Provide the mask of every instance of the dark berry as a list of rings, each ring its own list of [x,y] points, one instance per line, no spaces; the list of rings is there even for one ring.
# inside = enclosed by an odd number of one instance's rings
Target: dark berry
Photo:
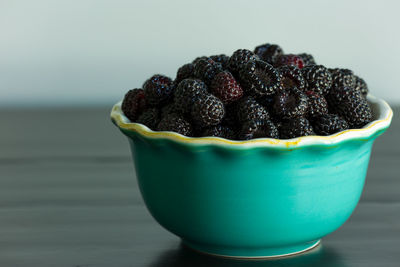
[[[182,80],[189,78],[193,78],[194,76],[194,64],[190,63],[189,63],[182,66],[178,69],[175,81],[178,85]]]
[[[372,121],[372,112],[370,107],[368,104],[367,100],[365,98],[361,98],[359,101],[352,103],[348,103],[343,105],[338,109],[339,111],[339,115],[340,115],[346,119],[346,120],[352,128],[361,128],[367,124]]]
[[[311,118],[322,115],[328,113],[328,104],[325,98],[321,95],[313,91],[307,91],[305,92],[308,98],[308,110],[307,114],[309,118]]]
[[[274,96],[273,95],[269,96],[255,96],[255,100],[260,104],[263,106],[268,110],[273,107],[272,106],[274,101]]]
[[[144,92],[142,89],[132,89],[127,92],[124,97],[121,108],[124,114],[131,122],[135,122],[139,116],[143,111],[146,107],[146,104]]]
[[[237,118],[239,122],[244,123],[248,121],[266,120],[270,118],[268,111],[253,98],[249,96],[238,101],[236,105]]]
[[[234,140],[232,139],[236,139],[236,135],[233,129],[232,129],[228,126],[226,126],[219,124],[217,125],[208,127],[203,129],[201,136],[212,136],[224,138]]]
[[[344,103],[355,102],[357,102],[359,98],[362,98],[361,92],[353,87],[350,87],[343,86],[339,87],[332,87],[328,95],[326,95],[326,100],[328,101],[329,109],[334,110],[340,106]]]
[[[228,64],[228,69],[235,75],[237,75],[242,67],[248,62],[251,61],[258,59],[258,58],[252,51],[244,49],[239,49],[234,52],[230,58]]]
[[[365,81],[361,78],[355,75],[354,74],[355,78],[355,88],[356,90],[360,90],[362,94],[362,95],[366,96],[368,93],[369,92],[368,87]]]
[[[219,54],[221,55],[214,55],[209,57],[216,62],[221,64],[223,69],[227,69],[229,60],[229,56],[228,56],[224,54]]]
[[[277,56],[283,55],[283,51],[281,47],[279,45],[271,44],[267,43],[256,47],[254,51],[255,54],[264,61],[270,64],[274,64],[275,60]]]
[[[258,120],[254,121],[251,121],[245,122],[242,126],[238,136],[239,141],[240,140],[248,140],[256,138],[274,138],[279,139],[279,133],[277,128],[271,120]]]
[[[301,90],[304,90],[306,84],[302,74],[302,71],[298,68],[294,66],[283,66],[279,68],[278,69],[278,70],[281,76],[281,85],[282,89],[288,89],[294,87],[295,87]]]
[[[210,58],[206,58],[208,59],[202,59],[198,60],[194,66],[194,75],[198,78],[202,80],[208,85],[210,84],[213,79],[218,73],[222,71],[222,67],[221,64],[214,61]]]
[[[282,122],[282,124],[279,129],[281,139],[287,139],[304,136],[313,135],[315,134],[312,127],[310,123],[307,119],[302,117],[298,117],[287,121]]]
[[[348,122],[352,129],[353,128],[361,128],[371,121],[372,121],[372,112],[365,98],[361,98],[356,101],[348,102],[342,104],[338,107],[335,109],[338,114],[344,118]]]
[[[308,90],[311,90],[316,92],[320,94],[327,94],[332,85],[332,78],[331,74],[328,69],[321,65],[309,65],[311,66],[307,66],[302,69],[303,76],[305,79],[308,85]]]
[[[335,114],[323,114],[313,119],[313,128],[316,134],[325,136],[329,135],[348,129],[349,127],[348,123],[343,119],[337,115]]]
[[[231,104],[225,105],[225,115],[221,123],[222,124],[228,126],[234,130],[238,127],[237,110],[237,104],[236,102]]]
[[[330,110],[331,110],[346,120],[351,128],[361,128],[372,120],[372,113],[371,109],[368,104],[367,100],[362,96],[361,91],[356,89],[352,87],[334,87],[331,91],[327,98]]]
[[[162,75],[156,74],[149,79],[143,84],[143,88],[147,103],[148,104],[152,106],[157,106],[162,103],[166,102],[170,97],[172,94],[173,88],[171,79],[167,77]]]
[[[210,88],[213,94],[219,98],[224,104],[228,104],[235,101],[239,99],[243,96],[243,91],[241,87],[230,72],[226,71],[225,71],[218,73],[214,78]]]
[[[201,127],[205,127],[219,124],[222,120],[225,114],[225,110],[222,101],[213,95],[209,94],[203,94],[198,97],[194,103],[192,109],[191,115],[194,122]]]
[[[277,93],[274,98],[274,103],[273,107],[274,113],[284,119],[289,119],[297,117],[301,117],[305,115],[307,111],[308,105],[308,99],[305,93],[296,88],[290,88],[292,89],[282,90]]]
[[[204,82],[200,80],[192,79],[185,79],[181,81],[175,90],[174,95],[174,101],[176,108],[180,113],[185,114],[190,113],[193,104],[199,95],[203,94],[207,92],[207,87]]]
[[[145,125],[149,128],[155,131],[160,120],[160,113],[158,109],[156,108],[150,108],[145,111],[138,117],[137,122]]]
[[[210,58],[206,56],[200,56],[202,57],[198,57],[193,60],[192,63],[194,65],[200,60],[204,59],[207,60]]]
[[[298,54],[299,57],[301,57],[304,63],[304,66],[316,65],[316,63],[312,55],[310,54],[304,53]]]
[[[192,127],[190,123],[181,116],[173,113],[166,116],[162,118],[158,125],[157,129],[160,131],[172,131],[187,136],[191,136],[192,132]]]
[[[161,117],[163,117],[169,114],[177,113],[179,114],[182,112],[177,108],[177,104],[176,106],[175,102],[171,102],[161,108]]]
[[[293,54],[288,54],[284,55],[281,55],[277,56],[275,62],[274,62],[277,67],[286,65],[295,66],[301,69],[304,67],[304,63],[302,58],[300,56]]]
[[[240,70],[240,78],[245,91],[250,93],[254,93],[259,96],[267,95],[271,95],[275,93],[281,89],[281,80],[280,73],[271,65],[261,60],[256,60],[250,61]]]
[[[282,121],[278,118],[276,117],[272,117],[271,120],[275,125],[277,128],[279,132],[279,128],[280,129],[282,125]]]
[[[336,87],[334,88],[341,87],[355,87],[355,84],[356,80],[354,75],[352,71],[348,69],[341,69],[338,68],[334,69],[329,69],[332,75],[332,87]]]

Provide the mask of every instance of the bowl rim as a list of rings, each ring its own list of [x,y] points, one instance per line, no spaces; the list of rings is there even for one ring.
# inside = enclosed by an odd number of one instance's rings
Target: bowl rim
[[[384,130],[389,127],[393,116],[393,112],[389,105],[384,100],[368,94],[367,99],[375,113],[376,119],[372,121],[360,129],[350,129],[327,136],[319,136],[315,135],[298,137],[290,139],[260,138],[242,141],[238,140],[230,140],[218,137],[189,137],[170,131],[153,131],[143,124],[137,123],[132,123],[123,113],[121,108],[122,100],[116,103],[113,107],[110,114],[112,122],[121,130],[136,133],[143,137],[153,139],[165,139],[174,141],[180,143],[198,146],[207,145],[213,145],[236,148],[264,147],[292,149],[313,145],[323,145],[332,146],[349,140],[360,139],[365,140],[373,137],[376,133]]]

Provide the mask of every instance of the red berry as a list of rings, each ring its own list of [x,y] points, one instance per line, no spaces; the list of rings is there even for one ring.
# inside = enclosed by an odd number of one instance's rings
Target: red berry
[[[216,75],[212,82],[211,87],[212,93],[216,96],[225,104],[227,104],[233,102],[237,100],[243,96],[243,91],[241,87],[230,72],[226,71],[223,71]]]
[[[299,69],[303,68],[305,64],[304,63],[303,59],[300,56],[292,54],[287,54],[285,55],[281,55],[276,58],[276,62],[275,63],[277,66],[290,65],[298,67]]]

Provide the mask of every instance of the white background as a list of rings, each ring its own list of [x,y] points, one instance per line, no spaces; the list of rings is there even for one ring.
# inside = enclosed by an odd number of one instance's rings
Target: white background
[[[122,98],[127,89],[141,86],[144,80],[154,73],[164,73],[174,78],[177,68],[198,56],[225,53],[229,55],[238,48],[253,49],[256,45],[267,42],[280,44],[287,53],[312,52],[318,63],[331,67],[345,67],[353,70],[367,81],[372,93],[392,103],[400,103],[400,56],[399,52],[400,42],[400,1],[348,1],[344,0],[328,1],[277,1],[230,1],[226,0],[178,1],[87,1],[46,0],[26,1],[0,0],[0,106],[48,106],[112,104]]]

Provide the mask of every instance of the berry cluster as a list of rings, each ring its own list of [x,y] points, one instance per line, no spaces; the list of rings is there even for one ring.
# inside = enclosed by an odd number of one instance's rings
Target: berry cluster
[[[142,88],[128,91],[122,103],[122,110],[131,121],[143,124],[155,131],[172,131],[191,137],[213,136],[236,140],[246,140],[265,137],[286,139],[309,135],[330,135],[351,128],[361,128],[372,120],[372,113],[367,101],[368,87],[364,80],[348,69],[330,68],[317,64],[311,54],[285,54],[280,46],[273,44],[263,44],[255,48],[254,52],[246,49],[239,49],[230,56],[220,55],[198,57],[192,62],[184,65],[178,69],[175,80],[159,74],[153,76],[144,83]]]

